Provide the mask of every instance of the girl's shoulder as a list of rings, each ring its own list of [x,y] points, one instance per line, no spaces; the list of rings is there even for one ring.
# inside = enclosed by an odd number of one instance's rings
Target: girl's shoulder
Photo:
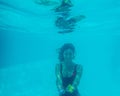
[[[80,64],[76,64],[77,71],[78,70],[83,70],[83,66]]]
[[[56,66],[57,69],[60,69],[61,63],[57,63]]]

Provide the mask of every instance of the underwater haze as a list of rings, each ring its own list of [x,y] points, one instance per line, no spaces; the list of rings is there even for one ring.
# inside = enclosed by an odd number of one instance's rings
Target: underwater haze
[[[77,23],[73,32],[60,34],[58,33],[59,29],[55,26],[55,22],[57,15],[52,9],[56,6],[50,6],[40,5],[34,2],[36,0],[0,0],[0,96],[59,96],[56,85],[55,68],[55,64],[59,63],[58,56],[58,49],[65,43],[71,43],[75,46],[76,50],[76,58],[73,60],[77,63],[83,65],[83,72],[81,80],[78,88],[81,96],[120,96],[120,0],[71,0],[74,5],[71,9],[71,17],[79,15],[85,15],[85,19]]]

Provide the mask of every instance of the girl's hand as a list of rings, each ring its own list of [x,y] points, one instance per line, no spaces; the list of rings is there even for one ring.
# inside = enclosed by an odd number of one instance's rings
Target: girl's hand
[[[74,93],[72,92],[76,89],[70,84],[69,84],[66,89],[67,92],[72,93]]]
[[[64,88],[63,90],[62,88],[60,91],[59,89],[59,94],[60,96],[64,94],[65,92]]]

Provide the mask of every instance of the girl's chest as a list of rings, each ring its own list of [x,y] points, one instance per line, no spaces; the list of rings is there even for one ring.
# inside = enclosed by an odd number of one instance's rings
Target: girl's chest
[[[62,72],[63,77],[71,77],[73,75],[74,69],[70,70],[66,69],[63,69]]]

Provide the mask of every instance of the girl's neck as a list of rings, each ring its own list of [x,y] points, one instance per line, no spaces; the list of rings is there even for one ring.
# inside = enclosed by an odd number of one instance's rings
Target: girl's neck
[[[74,63],[72,61],[70,62],[66,62],[64,61],[63,63],[65,67],[65,68],[70,69],[73,67]]]

